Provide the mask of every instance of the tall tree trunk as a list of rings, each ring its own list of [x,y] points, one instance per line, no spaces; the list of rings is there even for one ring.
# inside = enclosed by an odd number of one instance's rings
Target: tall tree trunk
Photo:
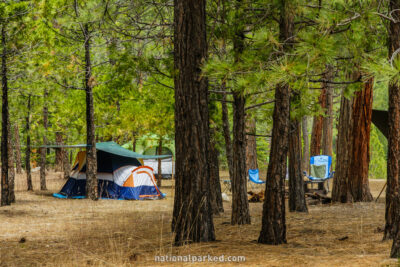
[[[232,181],[233,177],[233,156],[232,145],[230,129],[229,122],[229,114],[227,105],[226,101],[227,99],[226,94],[223,94],[222,98],[223,98],[221,103],[222,109],[222,122],[223,134],[225,142],[225,147],[226,155],[228,166],[230,180]],[[224,92],[226,90],[226,86],[225,82],[222,82],[222,84],[221,88]]]
[[[63,174],[64,178],[63,176],[64,179],[68,179],[70,174],[71,168],[71,167],[68,155],[68,151],[64,150],[63,157],[63,170],[64,176]]]
[[[63,171],[63,160],[64,148],[60,147],[55,149],[55,157],[56,155],[55,164],[55,170],[56,172],[60,172]],[[58,131],[55,133],[56,137],[56,145],[58,146],[62,146],[64,145],[63,136],[62,132]]]
[[[348,99],[344,96],[344,90],[343,90],[341,99],[339,120],[338,127],[338,135],[336,145],[336,154],[337,152],[336,161],[336,170],[333,181],[332,196],[332,200],[335,202],[339,202],[343,203],[352,202],[352,198],[349,187],[349,176],[350,156],[350,152],[352,148],[352,137],[353,139],[352,130],[353,125],[352,118],[352,101]]]
[[[275,101],[273,115],[273,124],[270,154],[270,161],[268,166],[266,186],[262,217],[262,228],[258,239],[258,243],[277,245],[286,242],[285,192],[284,183],[286,175],[287,157],[289,136],[290,114],[290,87],[286,84],[279,84],[275,90]],[[283,43],[283,52],[290,48],[294,34],[294,10],[289,0],[281,0],[280,20],[279,24],[280,28],[280,42]]]
[[[14,152],[11,131],[11,124],[9,119],[8,124],[9,122],[8,131],[8,137],[7,141],[8,151],[8,161],[9,169],[8,173],[9,191],[9,203],[15,203],[15,194],[14,190],[15,186],[15,177],[14,158],[13,156]]]
[[[333,87],[328,83],[323,83],[322,85],[324,89],[325,93],[325,105],[324,103],[325,111],[325,115],[322,120],[323,133],[322,142],[322,154],[327,155],[332,157],[333,153],[332,152],[333,138],[332,140],[333,124]],[[332,80],[334,75],[332,66],[327,64],[326,68],[325,75],[323,76],[325,80]],[[323,183],[318,183],[318,190],[325,190],[325,182]]]
[[[219,215],[219,213],[224,212],[222,198],[222,194],[220,181],[219,170],[218,149],[216,148],[215,135],[215,129],[210,127],[210,131],[209,154],[208,162],[210,170],[210,189],[211,207],[214,215]]]
[[[320,116],[314,116],[313,120],[313,124],[311,136],[310,149],[310,156],[314,156],[322,154],[321,153],[322,137],[323,121],[323,117],[319,115]],[[319,97],[319,101],[320,107],[324,109],[326,106],[326,89],[322,89]]]
[[[276,245],[286,243],[286,231],[285,208],[285,195],[284,182],[286,175],[286,166],[288,147],[289,123],[289,87],[286,85],[281,85],[276,87],[275,96],[275,105],[273,115],[273,124],[270,155],[270,161],[268,166],[266,183],[265,196],[263,207],[262,222],[262,227],[258,241],[259,243]]]
[[[389,82],[389,99],[388,122],[388,149],[387,172],[386,203],[385,219],[386,221],[384,235],[384,239],[391,239],[396,236],[396,237],[393,243],[391,256],[398,255],[400,247],[398,245],[400,238],[396,233],[398,233],[398,225],[400,224],[395,222],[400,215],[399,212],[400,208],[398,199],[399,193],[400,159],[400,87],[396,81]],[[392,60],[399,60],[399,54],[395,55],[393,59],[394,52],[400,49],[400,24],[398,23],[390,22],[388,29],[388,42],[389,58]],[[400,20],[400,0],[389,0],[389,12],[396,21]]]
[[[43,190],[47,190],[46,183],[46,155],[47,149],[46,147],[42,147],[41,149],[40,147],[40,189]],[[48,119],[48,113],[47,102],[48,92],[46,88],[44,90],[44,95],[43,116],[43,125],[45,132],[44,130],[43,141],[43,146],[47,146],[47,139]]]
[[[305,198],[304,182],[301,168],[302,162],[301,158],[302,154],[301,143],[301,129],[299,120],[293,117],[290,122],[289,143],[289,210],[292,212],[307,212],[308,210]],[[300,96],[297,92],[293,92],[291,98],[291,103],[290,107],[291,113],[294,109],[294,107],[300,100]]]
[[[371,78],[363,84],[362,90],[357,92],[354,98],[352,110],[353,114],[352,116],[353,122],[353,137],[352,139],[353,147],[351,151],[349,171],[350,182],[349,184],[351,193],[354,201],[372,201],[373,198],[370,192],[369,185],[368,175],[370,156],[369,144],[372,113],[373,87],[373,78]]]
[[[389,105],[388,118],[389,122],[388,135],[388,149],[387,172],[386,208],[385,216],[386,220],[384,239],[392,238],[394,239],[390,256],[396,258],[400,257],[400,233],[399,229],[400,219],[400,198],[399,194],[400,158],[400,87],[397,81],[392,81],[389,85]],[[389,11],[391,15],[396,22],[391,21],[388,28],[388,32],[389,38],[388,42],[389,46],[389,57],[392,60],[399,60],[398,48],[400,50],[400,25],[398,22],[400,19],[400,0],[389,0]],[[397,54],[394,56],[395,51]]]
[[[136,147],[137,139],[136,134],[137,133],[133,132],[132,143],[132,151],[135,152],[136,152]]]
[[[254,135],[246,135],[246,173],[247,173],[249,169],[258,169],[257,158],[257,151],[256,136]],[[246,118],[246,132],[249,133],[256,134],[256,122],[255,118],[249,117],[251,118]]]
[[[27,179],[27,190],[29,191],[33,191],[32,179],[31,172],[31,167],[30,163],[31,159],[31,146],[30,127],[30,122],[31,102],[31,95],[29,95],[28,98],[28,112],[26,118],[26,133],[27,137],[26,142],[26,147],[25,164]]]
[[[21,153],[21,149],[19,132],[19,128],[17,122],[14,127],[14,133],[15,153],[16,171],[17,174],[21,174],[22,172],[22,166]]]
[[[161,187],[162,183],[162,162],[161,158],[158,158],[158,169],[157,182],[157,186],[160,187]],[[160,136],[158,144],[158,155],[162,155],[162,137]]]
[[[245,102],[246,100],[242,92],[234,91],[233,96],[234,101],[233,106],[233,163],[232,192],[232,209],[231,224],[250,224],[251,222],[247,192],[246,161],[246,140],[245,117]],[[241,10],[245,9],[241,0],[236,0],[236,11],[235,18],[238,23],[235,30],[233,38],[233,42],[234,58],[235,64],[240,64],[242,54],[244,50],[245,43],[244,24],[238,22],[243,19]]]
[[[239,224],[250,224],[251,222],[247,192],[246,162],[246,144],[245,121],[245,98],[241,93],[233,92],[234,104],[233,134],[234,135],[233,142],[233,169],[234,167],[232,183],[232,210],[231,223],[232,225]]]
[[[333,141],[332,137],[333,127],[333,88],[329,83],[324,83],[323,86],[325,89],[326,94],[325,101],[325,116],[323,119],[323,127],[322,150],[323,155],[333,156],[332,149]],[[333,80],[333,68],[329,64],[326,68],[326,74],[324,75],[324,79],[329,80]]]
[[[174,65],[177,73],[174,78],[175,88],[175,135],[176,157],[176,174],[175,193],[172,229],[175,233],[174,245],[181,245],[187,242],[206,242],[215,240],[215,234],[210,199],[210,171],[207,163],[208,157],[209,130],[208,101],[208,79],[201,74],[201,67],[207,56],[206,23],[206,0],[174,0]]]
[[[91,59],[90,49],[91,41],[91,36],[88,29],[88,25],[87,22],[84,26],[84,34],[85,41],[84,45],[85,49],[85,80],[86,102],[86,113],[87,135],[87,147],[86,170],[86,193],[87,197],[93,200],[98,200],[98,183],[96,175],[97,175],[97,161],[95,131],[94,118],[93,95],[93,83]]]
[[[302,128],[303,146],[302,165],[302,171],[304,171],[309,172],[310,160],[309,139],[308,122],[308,118],[307,116],[303,116],[301,126],[302,124]]]
[[[8,173],[9,169],[8,156],[8,147],[9,129],[8,131],[9,125],[8,96],[8,88],[7,65],[7,50],[5,22],[3,22],[1,34],[2,42],[2,68],[1,72],[2,80],[2,127],[1,150],[1,201],[0,205],[2,206],[12,204],[9,200],[9,177]]]

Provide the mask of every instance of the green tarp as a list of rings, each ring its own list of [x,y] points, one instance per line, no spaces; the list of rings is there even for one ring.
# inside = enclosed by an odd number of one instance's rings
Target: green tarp
[[[156,159],[160,158],[162,159],[171,157],[171,155],[159,155],[161,156],[153,155],[143,155],[129,150],[122,147],[116,143],[114,142],[103,142],[99,143],[96,143],[96,149],[99,150],[113,154],[125,157],[143,159]],[[85,144],[80,144],[76,145],[53,145],[43,146],[41,147],[50,148],[85,148],[88,146]]]

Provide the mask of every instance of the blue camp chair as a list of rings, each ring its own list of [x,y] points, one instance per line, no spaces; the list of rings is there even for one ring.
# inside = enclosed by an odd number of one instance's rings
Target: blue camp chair
[[[265,184],[266,182],[267,181],[260,180],[259,177],[259,170],[257,169],[250,169],[248,170],[249,176],[250,185],[253,189],[253,185],[256,184]]]
[[[329,185],[328,180],[332,178],[333,178],[334,172],[330,172],[331,167],[332,163],[332,157],[330,156],[324,155],[320,155],[318,156],[314,156],[310,158],[310,175],[307,175],[307,172],[304,171],[303,174],[310,180],[305,182],[308,183],[312,184],[317,183],[323,183],[327,180],[327,185],[328,191],[329,193]]]

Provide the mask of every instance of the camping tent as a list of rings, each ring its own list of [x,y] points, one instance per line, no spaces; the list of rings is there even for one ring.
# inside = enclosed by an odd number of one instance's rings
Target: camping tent
[[[170,156],[167,158],[165,158],[161,160],[161,173],[163,178],[172,178],[174,171],[173,153],[170,149],[166,147],[162,147],[162,150],[161,155]],[[158,160],[156,159],[144,159],[143,164],[152,168],[157,176],[158,172]],[[145,155],[158,155],[158,151],[159,147],[157,146],[152,146],[154,147],[149,147],[142,153]]]
[[[157,157],[160,156],[151,156],[141,155],[123,148],[114,142],[105,142],[96,144],[97,154],[97,172],[99,196],[103,198],[122,199],[157,199],[163,196],[157,187],[153,173],[153,169],[147,166],[142,166],[139,160]],[[53,196],[60,198],[84,198],[86,191],[86,151],[80,151],[77,156],[73,169],[69,178],[59,193]],[[87,147],[84,145],[70,146],[71,147]]]

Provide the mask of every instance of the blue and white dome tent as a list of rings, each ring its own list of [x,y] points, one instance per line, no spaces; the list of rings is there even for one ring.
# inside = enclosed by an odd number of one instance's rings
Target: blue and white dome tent
[[[165,195],[161,193],[157,186],[152,167],[142,166],[140,160],[151,158],[164,158],[168,156],[152,156],[142,155],[126,149],[113,142],[96,143],[97,157],[97,172],[99,197],[103,198],[131,200],[152,199],[159,199],[164,197]],[[84,198],[86,194],[86,151],[80,151],[78,154],[69,178],[59,193],[52,194],[55,198]],[[67,147],[86,148],[86,145],[76,145]]]

